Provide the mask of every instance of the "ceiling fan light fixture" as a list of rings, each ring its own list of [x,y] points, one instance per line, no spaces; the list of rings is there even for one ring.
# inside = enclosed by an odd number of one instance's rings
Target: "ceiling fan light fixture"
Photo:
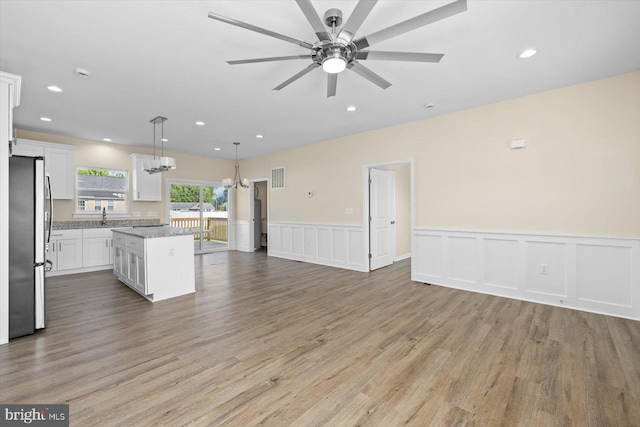
[[[339,73],[345,70],[346,66],[346,60],[338,54],[328,57],[323,60],[322,65],[323,70],[328,73],[335,74]]]

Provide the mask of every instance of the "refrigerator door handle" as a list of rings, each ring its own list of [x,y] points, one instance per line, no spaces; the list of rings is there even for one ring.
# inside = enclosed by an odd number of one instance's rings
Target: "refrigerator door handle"
[[[46,243],[49,243],[50,241],[52,227],[53,209],[53,201],[51,189],[51,185],[50,176],[46,174],[47,190],[48,192],[49,210],[48,218],[49,222],[48,227],[48,234],[47,238]]]

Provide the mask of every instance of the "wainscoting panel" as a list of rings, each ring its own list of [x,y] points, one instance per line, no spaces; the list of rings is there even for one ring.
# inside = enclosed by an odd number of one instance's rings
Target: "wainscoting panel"
[[[599,313],[640,320],[640,239],[531,235],[522,234],[416,229],[414,233],[415,252],[412,258],[412,280],[432,284]]]
[[[270,242],[267,255],[283,258],[337,267],[359,271],[368,271],[367,265],[364,258],[364,243],[363,228],[359,226],[344,226],[321,224],[308,224],[281,222],[269,222],[269,229]]]
[[[518,263],[517,250],[518,246],[516,240],[498,239],[492,239],[488,238],[483,240],[484,246],[484,283],[489,286],[516,290],[518,283]]]
[[[249,221],[235,221],[235,249],[239,251],[250,252],[252,251],[249,240],[250,239],[249,232]]]

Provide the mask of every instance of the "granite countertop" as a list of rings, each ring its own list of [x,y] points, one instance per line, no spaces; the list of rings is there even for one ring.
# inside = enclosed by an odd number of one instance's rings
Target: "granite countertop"
[[[112,228],[125,227],[148,226],[161,226],[160,219],[124,219],[120,220],[116,219],[117,220],[107,220],[105,225],[103,225],[101,220],[89,220],[67,221],[53,221],[52,230],[82,229],[89,228]]]
[[[156,238],[189,235],[197,234],[194,229],[174,227],[163,225],[165,226],[147,226],[143,227],[114,230],[120,233],[141,237],[146,238]]]

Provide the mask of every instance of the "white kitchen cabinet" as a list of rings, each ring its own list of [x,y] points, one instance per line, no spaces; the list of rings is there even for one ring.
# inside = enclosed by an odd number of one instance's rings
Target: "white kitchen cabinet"
[[[82,268],[83,264],[83,249],[82,230],[54,230],[51,234],[51,238],[48,246],[47,259],[53,263],[52,271],[61,271]]]
[[[102,266],[111,266],[114,262],[114,249],[113,234],[110,228],[95,228],[91,229],[83,229],[83,268],[88,268]]]
[[[48,145],[44,147],[45,168],[51,180],[52,194],[54,199],[75,199],[75,178],[74,155],[74,148],[62,147],[55,147]]]
[[[162,201],[162,173],[150,174],[144,171],[144,164],[148,161],[153,160],[153,156],[133,153],[130,156],[132,160],[131,174],[132,186],[132,199],[135,201]]]
[[[52,189],[52,194],[54,199],[75,199],[75,183],[74,146],[22,139],[18,139],[16,144],[13,147],[13,154],[35,157],[36,156],[41,156],[45,158],[45,165],[46,173],[50,176]]]
[[[158,301],[195,292],[194,257],[193,238],[191,234],[185,235],[171,235],[150,238],[140,237],[146,233],[154,233],[150,228],[136,231],[114,230],[114,238],[115,258],[113,271],[120,281],[152,302]]]

